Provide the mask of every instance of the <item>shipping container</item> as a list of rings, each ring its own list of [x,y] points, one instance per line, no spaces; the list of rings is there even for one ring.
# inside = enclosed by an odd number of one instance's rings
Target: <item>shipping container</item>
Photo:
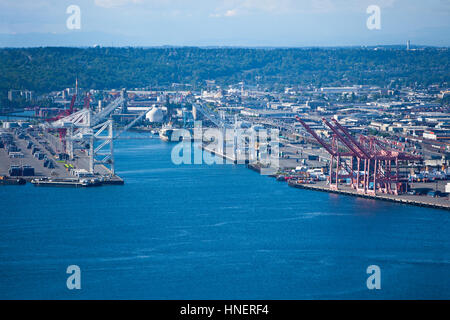
[[[12,176],[22,176],[22,168],[18,166],[10,166],[9,171],[9,175]]]
[[[35,171],[33,167],[29,166],[23,166],[22,169],[22,175],[25,176],[33,176],[35,175]]]

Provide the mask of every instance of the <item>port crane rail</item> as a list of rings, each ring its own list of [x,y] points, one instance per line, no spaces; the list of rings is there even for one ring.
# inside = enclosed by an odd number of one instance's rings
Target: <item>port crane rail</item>
[[[321,119],[324,125],[333,132],[331,145],[318,136],[316,132],[309,127],[298,115],[295,119],[302,124],[306,131],[312,135],[315,139],[331,156],[329,175],[328,181],[331,189],[338,189],[339,181],[345,178],[350,178],[351,187],[364,194],[376,194],[376,192],[380,192],[388,194],[398,194],[401,190],[401,182],[399,167],[399,161],[421,161],[422,157],[397,150],[392,150],[387,148],[386,144],[373,137],[367,137],[360,134],[358,140],[343,126],[335,119],[332,120],[332,124],[324,118]],[[335,173],[333,170],[335,159],[336,161]],[[354,163],[356,158],[356,175]],[[347,174],[342,174],[343,170]]]

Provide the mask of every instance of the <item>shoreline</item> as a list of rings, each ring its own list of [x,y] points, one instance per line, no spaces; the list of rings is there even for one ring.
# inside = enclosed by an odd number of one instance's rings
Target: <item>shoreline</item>
[[[418,201],[410,199],[403,199],[398,196],[377,195],[363,194],[359,193],[355,191],[350,191],[339,189],[340,190],[335,190],[325,187],[315,185],[307,184],[303,184],[296,182],[292,181],[288,181],[288,186],[295,188],[311,190],[316,191],[332,193],[351,196],[364,198],[369,199],[385,201],[416,206],[443,210],[450,211],[450,205],[443,205],[435,203],[426,202]]]

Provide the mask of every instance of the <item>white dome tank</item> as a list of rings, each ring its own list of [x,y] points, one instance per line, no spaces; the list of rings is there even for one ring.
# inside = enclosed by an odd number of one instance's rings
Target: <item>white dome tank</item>
[[[146,114],[146,119],[151,122],[163,122],[164,114],[164,113],[160,108],[154,107]]]

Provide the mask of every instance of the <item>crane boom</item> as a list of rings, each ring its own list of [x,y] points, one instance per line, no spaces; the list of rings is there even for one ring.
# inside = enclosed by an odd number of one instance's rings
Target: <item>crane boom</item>
[[[300,122],[307,132],[311,134],[327,151],[329,153],[334,156],[336,155],[336,151],[332,150],[331,146],[324,141],[316,134],[314,130],[313,130],[298,116],[296,116],[296,120],[299,122]]]
[[[126,126],[118,133],[114,136],[114,139],[116,139],[122,134],[132,127],[132,126],[146,115],[153,107],[149,107],[144,111],[142,113]]]
[[[363,158],[361,153],[357,150],[354,147],[351,142],[344,138],[335,127],[334,127],[324,118],[322,118],[323,123],[329,127],[335,134],[339,140],[353,152],[355,156],[357,156],[361,158]]]
[[[336,119],[332,119],[332,120],[335,124],[344,134],[360,151],[365,157],[369,159],[371,158],[369,152],[362,147],[353,137],[344,126],[341,125]]]

